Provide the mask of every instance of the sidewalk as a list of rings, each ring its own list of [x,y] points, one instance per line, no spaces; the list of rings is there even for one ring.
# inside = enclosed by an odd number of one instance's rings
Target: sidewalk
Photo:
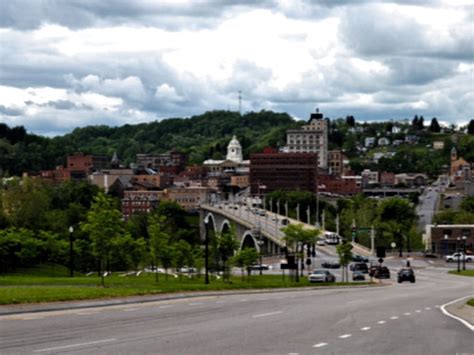
[[[452,304],[448,306],[446,306],[446,311],[447,311],[451,314],[462,319],[474,327],[474,307],[466,304],[468,298]]]

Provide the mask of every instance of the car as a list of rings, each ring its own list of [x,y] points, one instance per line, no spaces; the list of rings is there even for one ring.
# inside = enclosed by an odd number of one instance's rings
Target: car
[[[361,271],[354,271],[352,275],[352,280],[355,281],[365,281],[365,274]]]
[[[282,219],[281,222],[281,224],[286,226],[286,225],[290,224],[290,221],[289,220],[285,218],[286,219]]]
[[[473,256],[471,255],[465,255],[462,253],[458,252],[451,255],[447,255],[445,258],[447,263],[448,262],[457,262],[458,260],[462,261],[465,259],[466,262],[472,262],[473,258]]]
[[[368,263],[369,261],[369,259],[368,258],[357,254],[353,254],[352,257],[352,261],[357,262],[361,262]]]
[[[411,283],[415,283],[415,275],[413,269],[409,268],[402,268],[398,273],[398,283],[402,283],[404,281],[410,281]]]
[[[334,282],[336,281],[336,277],[330,272],[326,270],[318,269],[312,271],[312,272],[308,277],[309,282]]]
[[[321,246],[325,246],[325,241],[321,239],[320,239],[316,241],[316,245]]]
[[[324,268],[331,268],[335,269],[340,268],[340,264],[336,261],[326,261],[328,260],[321,262],[321,267]]]
[[[374,273],[373,277],[379,279],[390,279],[390,272],[388,268],[384,266],[380,267],[377,267],[377,268]]]
[[[369,273],[368,267],[366,263],[362,262],[356,262],[358,263],[354,263],[350,264],[350,270],[353,271],[359,271],[365,274]]]
[[[253,270],[269,270],[270,268],[270,266],[266,264],[254,264],[250,266],[250,269]]]

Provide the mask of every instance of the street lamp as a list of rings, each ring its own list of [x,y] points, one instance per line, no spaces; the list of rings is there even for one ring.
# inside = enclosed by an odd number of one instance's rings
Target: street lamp
[[[260,256],[260,261],[259,274],[262,275],[263,275],[262,266],[262,248],[264,244],[263,236],[260,233],[258,241]]]
[[[68,230],[69,230],[69,261],[70,277],[74,277],[73,264],[73,237],[74,227],[72,226],[70,226]]]
[[[460,260],[459,243],[461,238],[459,237],[457,237],[457,249],[456,247],[457,251],[457,271],[459,274],[460,270]]]
[[[463,270],[466,270],[466,239],[467,239],[466,235],[464,235],[462,236],[463,246]]]
[[[209,284],[209,258],[208,233],[209,215],[203,220],[204,224],[204,231],[205,241],[204,239],[205,245],[205,284]]]
[[[448,253],[448,238],[449,238],[448,234],[445,234],[444,237],[445,251],[445,255],[449,254]]]

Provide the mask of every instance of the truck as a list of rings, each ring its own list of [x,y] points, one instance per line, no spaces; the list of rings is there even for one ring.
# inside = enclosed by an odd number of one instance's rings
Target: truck
[[[446,258],[446,262],[457,262],[458,260],[462,261],[465,259],[466,262],[472,262],[472,261],[474,258],[474,256],[472,255],[465,255],[465,254],[461,252],[458,252],[451,255],[446,255],[445,260]]]

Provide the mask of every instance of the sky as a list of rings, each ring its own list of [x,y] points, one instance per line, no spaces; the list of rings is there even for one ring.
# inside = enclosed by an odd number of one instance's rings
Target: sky
[[[382,1],[360,0],[184,0],[152,1],[112,0],[0,0],[0,122],[13,126],[24,125],[29,132],[50,136],[66,134],[76,127],[101,124],[116,126],[159,120],[171,117],[187,117],[211,110],[239,110],[239,90],[242,98],[242,112],[268,110],[288,113],[297,119],[307,119],[317,106],[329,119],[353,115],[358,121],[412,118],[416,114],[425,116],[425,121],[436,116],[441,123],[462,125],[474,117],[474,0],[404,0]]]

